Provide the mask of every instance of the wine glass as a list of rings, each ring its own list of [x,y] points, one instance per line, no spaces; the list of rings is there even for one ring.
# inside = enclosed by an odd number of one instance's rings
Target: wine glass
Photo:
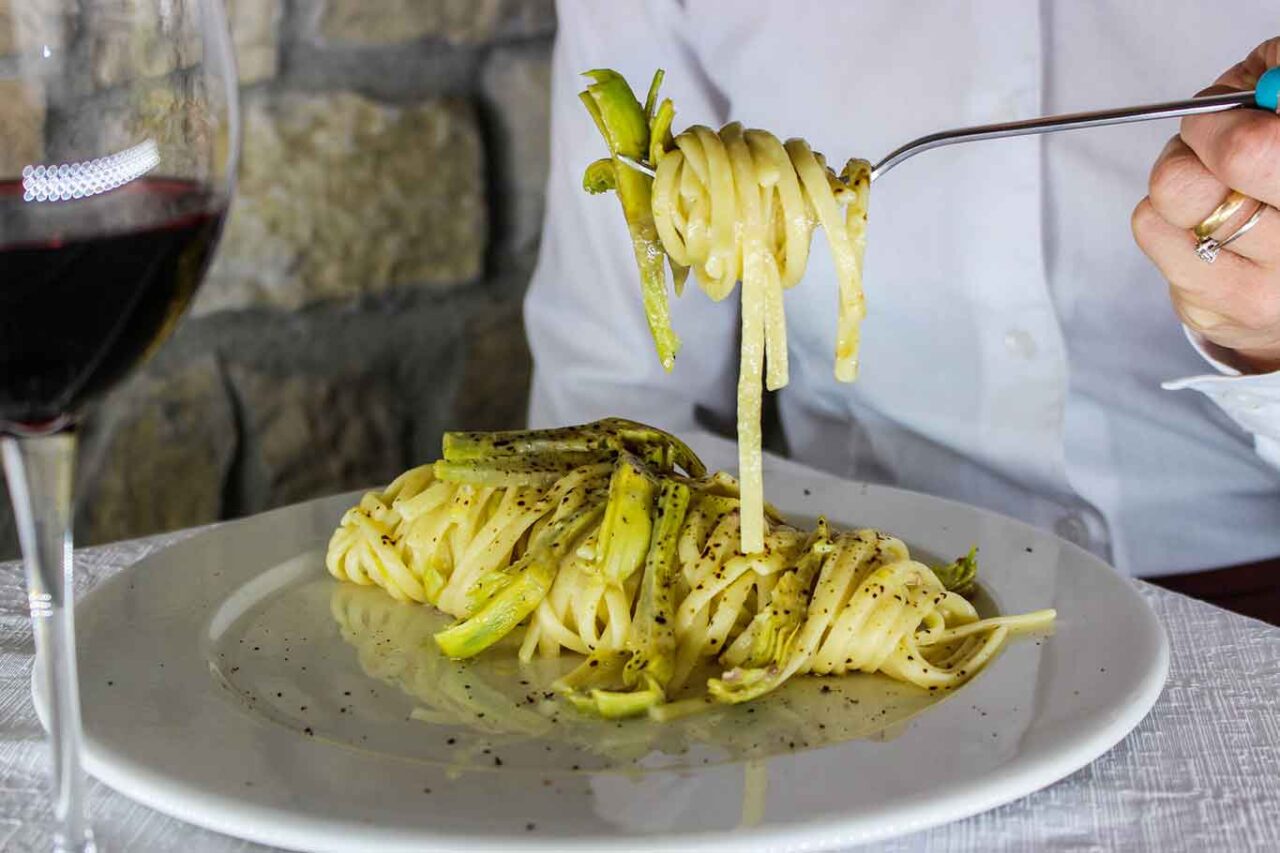
[[[153,352],[173,330],[202,280],[231,196],[240,140],[236,74],[223,0],[18,0],[0,20],[0,430],[4,464],[23,553],[36,648],[37,680],[44,694],[51,751],[55,847],[73,852],[94,849],[85,809],[80,754],[81,733],[73,621],[71,518],[76,427],[86,408]]]

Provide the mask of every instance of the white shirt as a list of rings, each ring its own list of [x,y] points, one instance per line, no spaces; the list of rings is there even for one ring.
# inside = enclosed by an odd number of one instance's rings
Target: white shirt
[[[1280,374],[1241,376],[1202,357],[1189,343],[1168,301],[1166,284],[1132,241],[1128,222],[1163,143],[1179,129],[1169,121],[954,146],[924,153],[877,180],[871,196],[861,377],[849,386],[833,379],[836,285],[824,237],[818,232],[805,279],[785,297],[792,379],[777,401],[789,450],[796,459],[832,472],[956,498],[1028,520],[1084,545],[1133,574],[1151,575],[1218,567],[1280,555]],[[907,3],[890,0],[614,3],[561,0],[552,79],[552,153],[541,255],[524,308],[535,365],[530,421],[535,426],[577,423],[616,413],[679,432],[695,427],[695,409],[732,419],[738,315],[731,300],[715,305],[693,285],[671,307],[683,347],[669,376],[659,366],[642,313],[639,281],[618,200],[581,191],[582,172],[607,149],[577,97],[586,69],[609,66],[623,73],[642,97],[655,67],[667,70],[664,94],[675,99],[675,128],[736,120],[786,136],[803,136],[833,164],[858,155],[874,161],[907,140],[939,129],[1184,97],[1198,90],[1280,28],[1270,4],[1237,4],[1222,14],[1195,0],[1137,3],[1004,1]]]

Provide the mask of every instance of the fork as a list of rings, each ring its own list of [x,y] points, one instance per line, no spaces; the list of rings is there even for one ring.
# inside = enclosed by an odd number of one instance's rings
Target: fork
[[[1280,67],[1274,67],[1262,74],[1253,90],[1201,96],[1185,100],[1042,117],[1012,122],[983,125],[937,132],[917,138],[897,148],[874,165],[870,175],[873,181],[900,163],[925,151],[958,143],[1104,126],[1221,112],[1242,108],[1257,108],[1276,112],[1280,98]],[[657,175],[651,164],[621,155],[616,155],[619,162],[652,177]]]

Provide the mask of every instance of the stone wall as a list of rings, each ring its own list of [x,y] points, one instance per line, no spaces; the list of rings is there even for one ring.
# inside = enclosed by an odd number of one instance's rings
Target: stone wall
[[[242,85],[244,144],[239,189],[217,258],[189,318],[160,353],[91,415],[82,433],[78,543],[103,542],[227,518],[386,480],[410,464],[434,457],[444,428],[510,428],[523,423],[530,362],[520,320],[520,304],[536,251],[547,157],[547,89],[554,16],[552,0],[231,0],[231,11]],[[0,170],[7,155],[29,163],[39,142],[30,131],[41,120],[0,94]],[[105,51],[93,61],[94,76],[109,81],[120,59]],[[23,0],[0,0],[0,54],[6,49],[7,21]],[[7,512],[0,533],[3,556],[17,552]]]

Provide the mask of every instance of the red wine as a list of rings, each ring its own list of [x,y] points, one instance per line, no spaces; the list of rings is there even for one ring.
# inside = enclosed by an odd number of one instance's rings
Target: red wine
[[[75,417],[88,402],[112,386],[159,345],[173,329],[199,285],[224,220],[224,201],[206,186],[176,179],[153,178],[139,180],[94,198],[64,202],[24,202],[19,182],[0,182],[0,429],[41,429]]]

